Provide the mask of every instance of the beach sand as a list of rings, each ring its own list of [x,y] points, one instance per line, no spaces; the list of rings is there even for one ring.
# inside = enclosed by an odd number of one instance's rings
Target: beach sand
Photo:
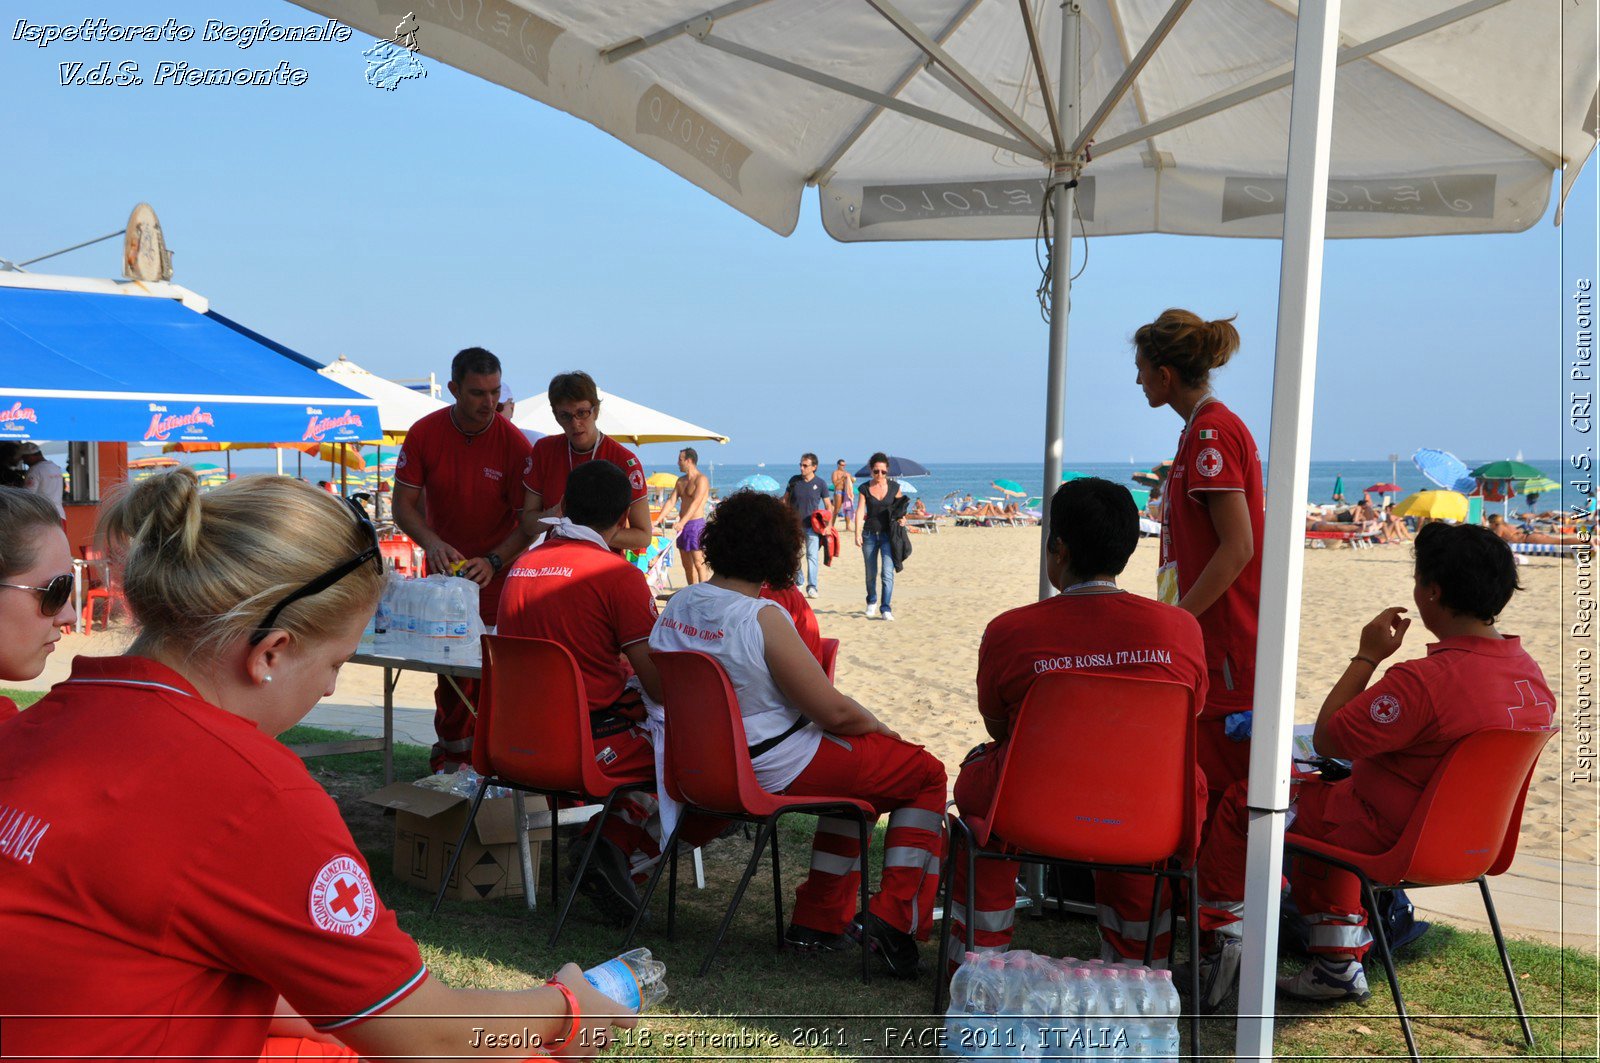
[[[979,643],[985,626],[996,614],[1036,599],[1039,537],[1036,528],[946,528],[938,534],[913,536],[914,553],[895,583],[893,623],[864,618],[864,572],[860,553],[851,544],[824,574],[815,607],[823,633],[842,640],[837,679],[839,687],[864,703],[906,738],[927,746],[948,766],[952,784],[961,760],[985,735],[976,710],[974,680]],[[1307,551],[1295,720],[1308,724],[1356,648],[1360,627],[1387,605],[1411,606],[1410,547],[1391,546],[1355,551],[1344,548]],[[1565,727],[1543,753],[1527,802],[1517,868],[1563,861],[1581,877],[1596,864],[1596,806],[1593,785],[1569,781],[1578,764],[1575,738]],[[1571,693],[1561,691],[1576,644],[1564,638],[1563,595],[1573,589],[1573,561],[1534,557],[1519,571],[1524,586],[1502,618],[1501,631],[1521,636],[1558,694],[1557,721],[1571,721]],[[115,653],[121,640],[114,634],[67,637],[34,687],[43,688],[64,677],[74,652]],[[344,668],[333,704],[382,706],[381,672],[371,667]],[[1136,593],[1154,593],[1156,541],[1144,539],[1120,582]],[[396,705],[432,711],[433,677],[404,672],[396,690]],[[1394,661],[1423,655],[1429,636],[1417,623]],[[416,733],[424,717],[412,712],[399,736],[427,743],[432,735]],[[1552,940],[1555,915],[1528,929]]]

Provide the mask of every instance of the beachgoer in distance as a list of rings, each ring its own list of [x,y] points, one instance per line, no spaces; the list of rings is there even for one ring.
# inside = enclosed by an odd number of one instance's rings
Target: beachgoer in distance
[[[498,617],[498,634],[552,640],[569,649],[583,673],[590,727],[598,761],[612,774],[623,776],[656,769],[656,754],[647,719],[646,695],[659,706],[663,694],[647,642],[658,614],[645,574],[611,549],[632,500],[627,474],[604,458],[579,465],[567,479],[563,501],[566,517],[549,526],[549,534],[512,563]],[[643,879],[661,853],[656,797],[636,792],[620,800],[600,827],[602,835],[580,889],[617,925],[627,925],[640,907],[635,878]],[[714,822],[687,841],[695,847],[716,836],[725,824]],[[583,844],[568,849],[575,870]]]
[[[848,529],[855,488],[855,483],[847,468],[845,459],[837,459],[836,466],[831,475],[833,494],[834,523],[843,518]]]
[[[708,477],[698,469],[698,453],[693,447],[686,447],[679,451],[678,460],[679,476],[674,486],[673,492],[662,511],[661,522],[665,522],[666,515],[676,506],[678,510],[678,533],[676,542],[683,565],[686,582],[690,585],[703,581],[708,575],[705,564],[702,539],[705,525],[705,511],[710,489]]]
[[[0,487],[26,488],[26,467],[22,463],[20,455],[23,444],[19,441],[8,441],[0,440]]]
[[[1196,711],[1204,702],[1207,680],[1203,641],[1197,620],[1182,610],[1124,591],[1116,582],[1139,542],[1138,510],[1128,489],[1103,479],[1084,477],[1062,484],[1051,498],[1047,572],[1057,596],[1003,613],[988,624],[980,647],[977,673],[978,709],[991,741],[974,749],[963,762],[953,793],[964,814],[986,811],[992,801],[1016,716],[1035,680],[1057,670],[1177,682],[1193,690]],[[1103,958],[1136,965],[1142,963],[1150,915],[1149,877],[1101,872],[1095,875]],[[1018,865],[1012,861],[980,860],[975,881],[974,943],[1004,950],[1011,941]],[[959,860],[953,869],[952,955],[946,959],[948,973],[958,966],[965,939],[965,863]],[[1156,966],[1164,968],[1171,940],[1170,928],[1158,934],[1153,955]],[[1156,925],[1170,927],[1170,917],[1164,910]],[[1142,663],[1102,664],[1118,658]]]
[[[1170,309],[1136,331],[1134,339],[1137,382],[1151,408],[1169,407],[1184,420],[1171,472],[1163,485],[1157,598],[1196,615],[1205,637],[1209,693],[1197,728],[1198,760],[1210,784],[1212,809],[1226,787],[1249,773],[1249,742],[1228,737],[1227,717],[1249,713],[1253,704],[1264,520],[1264,497],[1260,458],[1254,439],[1242,421],[1211,393],[1210,374],[1227,363],[1240,344],[1232,319],[1207,322],[1187,310]]]
[[[26,440],[17,454],[26,469],[24,487],[43,498],[55,508],[60,519],[65,519],[64,503],[65,483],[64,472],[58,464],[46,458],[37,443]]]
[[[889,813],[881,885],[860,925],[893,975],[910,978],[917,974],[918,942],[931,932],[942,845],[946,774],[938,759],[921,747],[904,741],[859,703],[836,689],[803,643],[785,610],[762,596],[763,584],[779,590],[793,585],[802,543],[796,512],[775,497],[741,490],[722,502],[708,520],[704,544],[712,578],[673,595],[649,640],[652,651],[699,651],[713,656],[725,669],[738,696],[758,782],[769,791],[790,796],[847,793]],[[868,855],[861,853],[854,821],[826,816],[818,821],[809,876],[798,889],[786,943],[802,951],[838,951],[855,948],[846,935],[859,895],[859,875]]]
[[[73,600],[74,581],[71,551],[58,514],[45,498],[18,487],[0,487],[0,681],[30,681],[43,672],[46,660],[61,637],[60,628],[76,623],[77,615]],[[10,699],[0,696],[0,722],[17,714],[17,707]]]
[[[929,515],[923,500],[920,497],[915,500],[910,513],[911,516],[920,517],[925,517]]]
[[[1403,519],[1395,511],[1394,506],[1390,506],[1385,509],[1383,529],[1385,542],[1398,543],[1410,541],[1411,535],[1407,528]]]
[[[818,592],[821,563],[819,557],[822,541],[822,532],[813,524],[812,513],[825,514],[824,527],[831,523],[832,512],[827,486],[817,475],[818,459],[814,453],[808,452],[801,456],[799,474],[790,478],[784,494],[784,500],[793,507],[799,517],[804,537],[804,568],[795,581],[803,584],[806,597],[815,598]]]
[[[1586,541],[1583,537],[1576,535],[1552,534],[1515,526],[1508,522],[1499,514],[1490,514],[1487,519],[1489,530],[1505,542],[1525,544],[1568,545],[1581,543]]]
[[[868,461],[870,481],[860,487],[854,529],[855,544],[863,551],[866,579],[866,617],[894,621],[891,604],[895,575],[891,554],[891,526],[894,520],[892,513],[895,500],[903,497],[898,482],[889,478],[889,463],[886,453],[876,451]]]
[[[1513,554],[1493,533],[1479,526],[1432,523],[1416,535],[1412,597],[1417,616],[1436,639],[1423,657],[1397,663],[1373,684],[1374,672],[1399,649],[1411,622],[1405,607],[1386,608],[1361,630],[1357,652],[1322,704],[1312,741],[1318,754],[1354,762],[1350,776],[1335,783],[1311,776],[1296,786],[1296,815],[1287,830],[1360,852],[1384,852],[1397,842],[1442,758],[1461,738],[1490,727],[1537,729],[1551,726],[1555,700],[1541,670],[1516,637],[1499,633],[1494,624],[1518,587]],[[1316,861],[1297,861],[1290,874],[1291,896],[1311,926],[1308,948],[1314,960],[1298,974],[1278,979],[1279,990],[1311,1001],[1367,1000],[1368,986],[1361,960],[1371,942],[1356,876]],[[1227,790],[1209,828],[1198,866],[1202,925],[1209,938],[1201,968],[1203,1004],[1209,1011],[1225,998],[1236,976],[1240,959],[1247,827],[1246,782],[1238,781]]]
[[[366,1058],[492,1055],[497,1040],[469,1036],[474,1026],[498,1037],[530,1032],[545,1046],[586,1058],[602,1050],[611,1025],[633,1025],[569,963],[553,985],[512,992],[451,989],[430,975],[415,944],[377,895],[367,866],[332,800],[295,754],[275,739],[330,694],[382,592],[383,566],[375,530],[344,502],[286,477],[250,476],[202,494],[192,470],[178,469],[142,480],[105,509],[101,527],[123,565],[123,589],[139,633],[124,656],[76,658],[69,677],[33,708],[0,725],[0,803],[39,827],[32,841],[13,845],[0,907],[0,935],[17,953],[51,960],[0,966],[0,998],[15,1015],[4,1020],[7,1053],[32,1056],[255,1059],[273,1034],[341,1042]],[[173,764],[203,766],[203,794],[192,771],[173,771]],[[106,781],[115,779],[117,799],[105,800]],[[163,751],[161,756],[129,757],[139,749]]]
[[[523,526],[530,539],[542,533],[541,518],[563,516],[561,507],[568,475],[579,465],[597,459],[609,460],[627,474],[632,496],[625,527],[613,540],[613,549],[645,553],[653,536],[645,474],[636,454],[602,433],[598,426],[601,404],[595,380],[586,372],[574,371],[556,375],[549,384],[548,397],[554,417],[564,432],[559,436],[548,436],[535,442],[522,482],[527,492],[523,513]]]
[[[458,352],[452,361],[449,389],[455,403],[422,417],[410,429],[396,461],[393,509],[396,525],[426,551],[429,573],[458,575],[479,584],[479,617],[486,626],[494,625],[507,562],[518,555],[529,542],[519,518],[523,495],[519,481],[532,452],[524,435],[496,412],[500,394],[501,363],[493,353],[475,346]],[[475,716],[465,699],[477,698],[477,680],[456,680],[455,685],[441,675],[435,688],[435,741],[429,760],[434,772],[470,763]]]

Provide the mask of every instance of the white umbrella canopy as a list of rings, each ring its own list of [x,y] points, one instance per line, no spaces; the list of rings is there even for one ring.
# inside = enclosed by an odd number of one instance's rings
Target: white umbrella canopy
[[[376,401],[378,406],[381,429],[386,440],[399,442],[418,420],[447,404],[430,396],[412,390],[374,374],[342,355],[337,359],[317,372]]]
[[[631,401],[598,388],[601,401],[598,424],[601,431],[617,440],[634,445],[665,442],[684,442],[704,440],[726,443],[729,439],[725,435]],[[550,435],[560,435],[562,430],[541,394],[518,402],[513,421],[517,427]]]
[[[732,0],[485,0],[476,4],[413,4],[408,0],[299,0],[303,5],[385,38],[415,8],[419,51],[587,120],[782,235],[795,229],[803,187],[816,184],[826,231],[841,240],[1033,237],[1037,231],[1051,159],[1090,155],[1080,177],[1077,212],[1087,235],[1154,232],[1267,237],[1281,233],[1291,65],[1298,5],[1288,0],[1082,0],[1083,28],[1077,53],[1084,108],[1051,132],[1062,37],[1060,0]],[[1562,29],[1592,23],[1593,0],[1345,0],[1329,193],[1328,236],[1350,237],[1521,230],[1544,215],[1553,170],[1567,168],[1567,186],[1594,144],[1595,49],[1592,35]]]

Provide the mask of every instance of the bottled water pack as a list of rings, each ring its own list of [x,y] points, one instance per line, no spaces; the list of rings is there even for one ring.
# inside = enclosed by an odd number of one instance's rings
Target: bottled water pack
[[[1057,960],[1020,949],[1007,952],[968,953],[952,979],[946,1022],[945,1054],[953,1057],[1052,1061],[1074,1059],[1135,1059],[1175,1063],[1179,1057],[1179,1017],[1181,1006],[1170,972],[1072,959]]]
[[[372,633],[371,652],[428,661],[477,665],[481,659],[480,637],[484,629],[479,617],[479,586],[465,578],[434,575],[421,579],[406,579],[391,571],[369,627]],[[363,637],[363,649],[367,649],[367,638]]]

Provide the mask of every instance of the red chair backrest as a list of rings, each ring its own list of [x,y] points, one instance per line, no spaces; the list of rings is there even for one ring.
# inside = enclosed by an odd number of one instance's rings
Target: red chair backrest
[[[609,790],[595,764],[584,681],[574,657],[563,645],[548,640],[486,634],[482,639],[483,676],[474,731],[473,766],[478,773],[549,789],[588,792]]]
[[[1538,757],[1555,729],[1491,728],[1466,736],[1446,753],[1421,797],[1402,837],[1380,863],[1368,870],[1381,881],[1408,881],[1423,884],[1447,884],[1470,881],[1486,873],[1499,873],[1508,867],[1515,852],[1524,798]]]
[[[1066,672],[1044,676],[1032,685],[1013,725],[1006,756],[987,821],[990,831],[1008,844],[1039,854],[1111,863],[1146,864],[1192,854],[1195,844],[1195,711],[1193,690],[1180,683]]]
[[[651,652],[659,671],[664,693],[667,750],[666,765],[671,791],[685,801],[714,812],[762,812],[771,799],[756,781],[737,697],[722,666],[711,656],[695,651]]]
[[[386,560],[393,560],[397,571],[404,575],[411,575],[417,568],[413,543],[408,540],[381,540],[379,544],[381,556]]]
[[[830,681],[834,680],[837,661],[840,645],[840,640],[836,638],[821,638],[820,643],[822,654],[820,662],[826,674]]]

